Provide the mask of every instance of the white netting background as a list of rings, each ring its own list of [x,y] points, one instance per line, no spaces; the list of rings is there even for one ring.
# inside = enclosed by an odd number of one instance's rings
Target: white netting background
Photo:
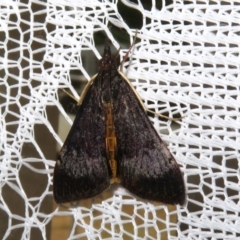
[[[52,121],[57,121],[59,113],[72,123],[58,100],[58,89],[66,87],[77,97],[77,93],[71,85],[70,71],[77,69],[89,80],[90,76],[82,65],[82,58],[85,50],[91,50],[100,60],[102,51],[98,52],[94,43],[93,34],[102,30],[109,37],[116,49],[120,46],[111,33],[110,25],[123,29],[133,38],[135,29],[131,29],[122,21],[118,11],[116,1],[49,0],[45,1],[9,1],[1,2],[0,22],[1,32],[0,103],[1,109],[0,149],[1,153],[0,170],[1,191],[0,198],[0,239],[7,239],[231,239],[240,238],[240,183],[239,179],[240,139],[239,135],[240,123],[240,55],[240,6],[237,1],[189,1],[185,4],[181,1],[175,1],[171,6],[164,6],[161,11],[156,9],[154,0],[151,9],[144,9],[140,2],[136,4],[123,0],[124,4],[142,13],[143,23],[138,35],[138,41],[131,55],[131,65],[126,62],[124,70],[128,78],[132,80],[147,107],[172,116],[178,113],[186,117],[177,124],[154,118],[154,125],[168,145],[181,167],[186,185],[187,197],[186,206],[175,208],[134,198],[124,189],[119,186],[112,186],[107,194],[89,201],[84,201],[76,208],[60,208],[55,205],[52,196],[52,175],[55,162],[55,143],[63,144],[50,119],[51,111],[47,113],[47,107],[57,108]],[[45,133],[55,137],[47,152],[42,151],[46,140]],[[35,127],[40,125],[46,126],[39,134],[43,141],[37,140]],[[57,230],[57,219],[61,225]],[[66,227],[67,235],[62,232]]]

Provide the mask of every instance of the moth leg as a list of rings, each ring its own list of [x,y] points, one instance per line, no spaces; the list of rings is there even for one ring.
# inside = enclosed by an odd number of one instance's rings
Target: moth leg
[[[66,90],[63,88],[61,90],[74,100],[77,102],[80,100],[77,99],[71,94]]]
[[[77,102],[77,105],[81,105],[90,87],[95,80],[97,76],[97,74],[93,76],[84,88],[81,95],[80,99],[76,99],[74,96],[64,89],[61,90],[66,93],[66,94]]]
[[[186,116],[184,116],[177,118],[173,118],[163,115],[159,113],[157,113],[146,108],[145,107],[145,111],[149,112],[162,118],[167,119],[173,121],[177,121],[182,119]]]

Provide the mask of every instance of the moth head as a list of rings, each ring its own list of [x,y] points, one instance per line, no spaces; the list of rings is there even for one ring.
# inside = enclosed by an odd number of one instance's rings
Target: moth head
[[[114,59],[111,55],[111,50],[110,45],[111,43],[109,39],[106,39],[105,43],[103,56],[99,63],[99,70],[108,70],[114,67],[115,69],[115,57]]]

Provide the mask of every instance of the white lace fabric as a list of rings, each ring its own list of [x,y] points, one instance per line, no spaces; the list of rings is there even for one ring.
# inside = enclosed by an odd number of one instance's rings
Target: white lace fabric
[[[62,146],[62,141],[57,130],[53,127],[46,110],[50,106],[55,106],[59,114],[65,117],[71,126],[72,122],[59,102],[58,90],[65,87],[78,99],[78,94],[71,84],[70,71],[78,69],[87,80],[91,78],[82,63],[85,50],[92,51],[100,60],[102,51],[98,51],[93,36],[97,31],[103,31],[113,44],[112,49],[117,50],[120,45],[111,33],[110,24],[122,29],[132,42],[136,30],[129,27],[121,18],[115,1],[62,1],[46,1],[32,0],[27,3],[19,1],[9,1],[1,3],[0,24],[1,29],[0,84],[0,190],[0,216],[4,217],[4,221],[1,239],[10,239],[13,234],[19,233],[20,239],[31,239],[36,231],[43,239],[48,239],[50,230],[52,240],[55,234],[50,222],[58,218],[64,219],[69,217],[73,220],[69,226],[67,239],[235,239],[240,238],[240,194],[239,166],[240,154],[240,56],[240,4],[236,1],[187,1],[174,1],[172,5],[164,6],[161,11],[154,7],[154,1],[151,9],[146,10],[141,4],[123,0],[124,4],[141,12],[143,19],[143,26],[138,31],[138,40],[130,55],[130,61],[125,62],[123,71],[136,88],[146,107],[171,117],[177,114],[185,117],[179,122],[165,121],[156,116],[151,118],[154,126],[173,154],[180,166],[185,180],[187,197],[185,206],[173,207],[158,203],[137,199],[119,185],[114,185],[99,197],[81,202],[77,207],[64,208],[54,205],[46,211],[43,205],[46,198],[52,198],[52,180],[55,158],[49,159],[36,139],[34,127],[41,124],[58,144]],[[40,191],[38,181],[20,173],[23,168],[32,176],[44,176],[46,181]],[[31,195],[27,194],[22,178],[35,184]],[[34,157],[22,149],[29,145],[38,157]],[[20,204],[22,211],[14,212],[11,206]],[[6,191],[11,191],[16,198],[9,198]],[[126,48],[120,51],[121,58],[126,52]]]

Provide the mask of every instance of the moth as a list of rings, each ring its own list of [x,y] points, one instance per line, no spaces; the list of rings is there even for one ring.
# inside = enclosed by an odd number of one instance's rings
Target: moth
[[[91,80],[86,87],[80,99],[78,112],[66,140],[59,153],[54,170],[53,183],[54,200],[58,203],[71,202],[93,197],[99,194],[109,187],[111,183],[118,182],[129,191],[139,197],[150,200],[159,201],[168,204],[184,204],[185,200],[185,190],[183,178],[178,164],[152,125],[136,92],[130,82],[121,71],[118,71],[119,64],[116,58],[111,56],[110,41],[106,39],[103,56],[99,63],[98,73]]]

